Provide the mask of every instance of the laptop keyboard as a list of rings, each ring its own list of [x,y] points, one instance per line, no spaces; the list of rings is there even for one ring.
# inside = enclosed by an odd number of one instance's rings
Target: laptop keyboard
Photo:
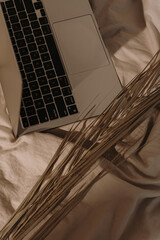
[[[13,47],[21,74],[23,82],[22,102],[20,114],[23,127],[26,128],[41,123],[75,114],[78,112],[68,79],[58,51],[56,45],[42,2],[38,0],[30,1],[32,0],[8,0],[10,1],[1,2],[2,9]]]

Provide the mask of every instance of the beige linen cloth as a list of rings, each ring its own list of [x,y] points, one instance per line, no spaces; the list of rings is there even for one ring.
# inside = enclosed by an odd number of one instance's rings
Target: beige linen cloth
[[[160,240],[160,117],[158,109],[156,114],[144,123],[116,149],[129,147],[131,155],[121,167],[114,172],[107,174],[104,178],[97,182],[84,199],[55,229],[47,238],[49,240],[140,240]],[[127,84],[135,75],[139,73],[160,47],[160,0],[91,0],[90,2],[98,22],[104,41],[110,52],[118,74],[123,85]],[[0,89],[0,229],[5,224],[41,175],[55,152],[62,139],[51,134],[43,133],[32,133],[17,139],[14,138],[8,116],[6,111],[4,97]],[[143,148],[135,152],[134,150],[140,146],[142,140],[146,140]]]

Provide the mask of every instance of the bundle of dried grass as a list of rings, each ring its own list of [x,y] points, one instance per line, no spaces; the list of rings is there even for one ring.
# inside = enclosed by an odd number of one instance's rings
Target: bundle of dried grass
[[[121,163],[120,155],[114,149],[115,145],[121,140],[128,135],[149,115],[153,112],[155,108],[160,102],[160,78],[158,78],[160,71],[159,51],[143,71],[123,90],[103,113],[98,117],[92,120],[83,121],[73,126],[60,145],[44,173],[9,221],[0,232],[0,239],[11,239],[18,240],[22,239],[39,240],[44,239],[67,214],[82,200],[93,184],[105,175],[110,170],[113,165],[117,165]],[[90,174],[98,165],[99,159],[107,153],[110,161],[106,167],[99,167],[93,178]],[[71,147],[70,142],[75,142]]]

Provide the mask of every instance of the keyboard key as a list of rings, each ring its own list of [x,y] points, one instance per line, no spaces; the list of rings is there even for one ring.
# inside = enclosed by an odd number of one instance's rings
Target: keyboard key
[[[44,25],[42,26],[42,30],[44,34],[45,35],[52,33],[51,32],[50,26],[48,25]]]
[[[60,76],[65,74],[64,71],[63,66],[60,59],[57,48],[52,35],[49,35],[45,36],[45,37],[47,44],[51,57],[53,61],[53,63],[55,67],[57,75]]]
[[[9,34],[11,38],[13,37],[13,33],[12,29],[9,29]]]
[[[20,115],[21,117],[25,117],[26,115],[25,109],[22,107],[21,106]]]
[[[58,114],[54,103],[46,105],[48,114],[51,121],[52,120],[57,119],[58,118]]]
[[[46,15],[46,14],[43,8],[42,10],[41,8],[40,12],[42,17]]]
[[[23,47],[25,48],[20,48],[19,51],[21,56],[28,55],[28,51],[27,47]]]
[[[8,14],[11,15],[9,16],[16,15],[16,12],[15,8],[9,8],[8,10]]]
[[[44,95],[50,93],[50,89],[48,85],[44,85],[46,86],[41,87],[41,91],[43,95],[44,93]]]
[[[15,32],[15,37],[18,41],[18,39],[22,39],[23,38],[23,34],[22,31],[17,31],[19,32]]]
[[[33,99],[35,100],[39,98],[41,98],[41,94],[39,90],[35,90],[37,91],[33,91],[32,94]]]
[[[20,56],[17,52],[16,54],[16,57],[17,61],[20,61]]]
[[[12,27],[14,31],[20,31],[21,29],[21,27],[19,23],[15,23],[17,24],[13,24]]]
[[[19,22],[17,15],[13,15],[15,16],[11,16],[10,19],[10,20],[12,24],[15,23]]]
[[[7,22],[9,19],[8,14],[5,14],[4,12],[4,17]]]
[[[34,3],[35,9],[39,9],[43,8],[43,6],[41,2],[36,2]]]
[[[6,13],[7,10],[6,9],[4,2],[0,2],[3,12],[4,13]]]
[[[29,122],[30,126],[31,126],[35,125],[39,123],[37,116],[33,116],[29,117]],[[27,0],[27,1],[28,1],[29,0]]]
[[[58,86],[58,82],[56,78],[49,80],[49,83],[51,88],[56,87]]]
[[[48,22],[47,18],[45,17],[41,17],[40,19],[39,17],[40,24],[43,25],[47,24]]]
[[[29,126],[29,124],[27,118],[22,118],[22,124],[24,128],[30,127]]]
[[[11,8],[14,7],[13,1],[9,0],[11,1],[6,1],[5,3],[7,8]]]
[[[9,29],[8,29],[11,40],[11,41],[13,45],[16,44],[15,39],[13,35],[13,32],[11,28]],[[13,40],[13,41],[12,42],[12,40]]]
[[[16,44],[15,39],[14,37],[11,37],[11,41],[13,45]]]
[[[18,54],[18,49],[16,45],[14,44],[13,43],[13,47],[15,54]],[[21,59],[17,60],[20,61],[20,60]]]
[[[59,77],[58,80],[61,87],[65,87],[69,85],[68,82],[67,77],[65,76],[61,76],[63,77]]]
[[[41,45],[45,43],[44,38],[43,37],[40,37],[36,38],[36,41],[38,45]]]
[[[29,88],[24,88],[22,94],[22,96],[23,98],[28,97],[30,96],[30,92]]]
[[[24,70],[21,70],[20,72],[21,74],[23,80],[25,78],[25,74]]]
[[[52,93],[54,97],[59,96],[61,95],[61,91],[59,87],[54,88],[52,89]]]
[[[53,69],[53,66],[51,61],[47,62],[45,62],[44,65],[45,70]]]
[[[36,108],[37,109],[45,107],[44,106],[43,100],[41,99],[37,99],[39,100],[35,100],[35,103],[34,101]]]
[[[30,14],[27,16],[29,16],[29,20],[32,21],[38,20],[37,19],[37,17],[35,13]]]
[[[6,21],[7,27],[9,30],[11,27],[11,25],[9,21]]]
[[[22,56],[22,61],[24,65],[27,64],[31,63],[31,59],[30,56],[24,56],[23,58]]]
[[[27,74],[27,79],[28,81],[32,81],[36,80],[36,76],[34,72],[30,73]]]
[[[55,76],[55,71],[53,70],[48,71],[46,72],[48,79],[55,78],[56,74]]]
[[[47,83],[47,78],[45,76],[43,77],[38,78],[38,83],[39,81],[40,86],[46,85],[48,82]]]
[[[66,96],[65,101],[67,105],[71,105],[75,103],[73,96],[68,96],[70,97],[67,97]]]
[[[78,113],[78,111],[76,105],[71,105],[73,106],[69,106],[68,109],[70,115],[72,115]]]
[[[40,26],[38,21],[35,21],[31,22],[31,26],[33,30],[34,29],[41,27]]]
[[[24,8],[24,6],[23,1],[21,0],[14,0],[16,7],[16,8],[18,12],[26,10]]]
[[[43,97],[46,105],[47,104],[48,104],[53,102],[53,98],[51,94],[47,94],[49,95],[46,95]]]
[[[39,119],[41,123],[45,122],[49,120],[47,114],[46,109],[44,108],[40,109],[37,110],[37,111]]]
[[[28,83],[26,79],[23,79],[23,88],[24,88],[28,87]]]
[[[34,42],[34,38],[33,35],[29,35],[24,38],[26,38],[26,42],[29,43]]]
[[[41,55],[41,57],[44,62],[50,60],[50,57],[48,53],[45,53]]]
[[[41,29],[34,29],[33,32],[35,37],[37,37],[42,36],[42,32]]]
[[[26,43],[24,39],[21,39],[17,41],[17,45],[19,48],[27,46],[26,45]]]
[[[37,114],[36,113],[34,106],[32,106],[27,108],[26,109],[27,115],[30,116]]]
[[[23,70],[23,66],[21,62],[18,62],[19,69],[22,70]],[[15,45],[15,47],[16,47],[16,46]]]
[[[36,50],[35,52],[32,52],[30,53],[32,60],[35,60],[40,58],[39,54]]]
[[[63,97],[57,97],[56,96],[55,101],[58,111],[60,117],[64,117],[68,115],[68,113],[64,102]]]
[[[44,69],[42,68],[37,69],[35,70],[37,77],[40,77],[45,75]]]
[[[24,0],[24,3],[26,7],[27,12],[29,13],[33,13],[35,11],[34,8],[32,1],[33,0]]]
[[[23,19],[25,20],[21,20],[21,23],[22,27],[28,27],[29,26],[29,22],[28,19]]]
[[[48,51],[46,46],[45,45],[41,45],[39,46],[38,46],[40,53],[44,53]]]
[[[41,60],[36,60],[34,61],[33,62],[34,68],[38,68],[42,67],[42,63]]]
[[[24,19],[27,18],[26,12],[24,10],[23,12],[19,12],[18,15],[20,19]]]
[[[25,65],[24,68],[26,73],[33,72],[33,68],[32,64],[27,64],[29,65]]]
[[[30,27],[25,27],[27,28],[23,28],[23,31],[25,35],[29,35],[32,34],[32,31]]]
[[[70,87],[65,87],[67,88],[63,88],[62,91],[64,96],[67,96],[72,94],[71,91]]]
[[[11,38],[13,37],[13,33],[12,29],[9,29],[9,34]],[[15,39],[14,38],[14,40],[15,40]],[[12,40],[11,39],[11,41],[12,41]],[[15,43],[14,42],[14,44],[15,44]]]
[[[30,82],[29,85],[31,90],[35,90],[39,89],[39,87],[37,81],[32,81],[34,82]]]
[[[38,50],[37,49],[37,47],[35,43],[30,43],[32,44],[28,44],[28,47],[31,52],[34,51]]]
[[[29,98],[24,98],[23,100],[25,107],[29,107],[29,106],[33,105],[33,102],[31,97],[27,97]]]

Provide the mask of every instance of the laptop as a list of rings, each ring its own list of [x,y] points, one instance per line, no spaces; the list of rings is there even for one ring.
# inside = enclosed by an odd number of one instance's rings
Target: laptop
[[[121,85],[110,57],[101,37],[97,24],[88,0],[9,0],[5,1],[1,1],[0,16],[0,79],[8,111],[15,136],[19,136],[34,131],[43,131],[75,122],[87,116],[88,118],[99,115],[111,102],[122,89]]]

